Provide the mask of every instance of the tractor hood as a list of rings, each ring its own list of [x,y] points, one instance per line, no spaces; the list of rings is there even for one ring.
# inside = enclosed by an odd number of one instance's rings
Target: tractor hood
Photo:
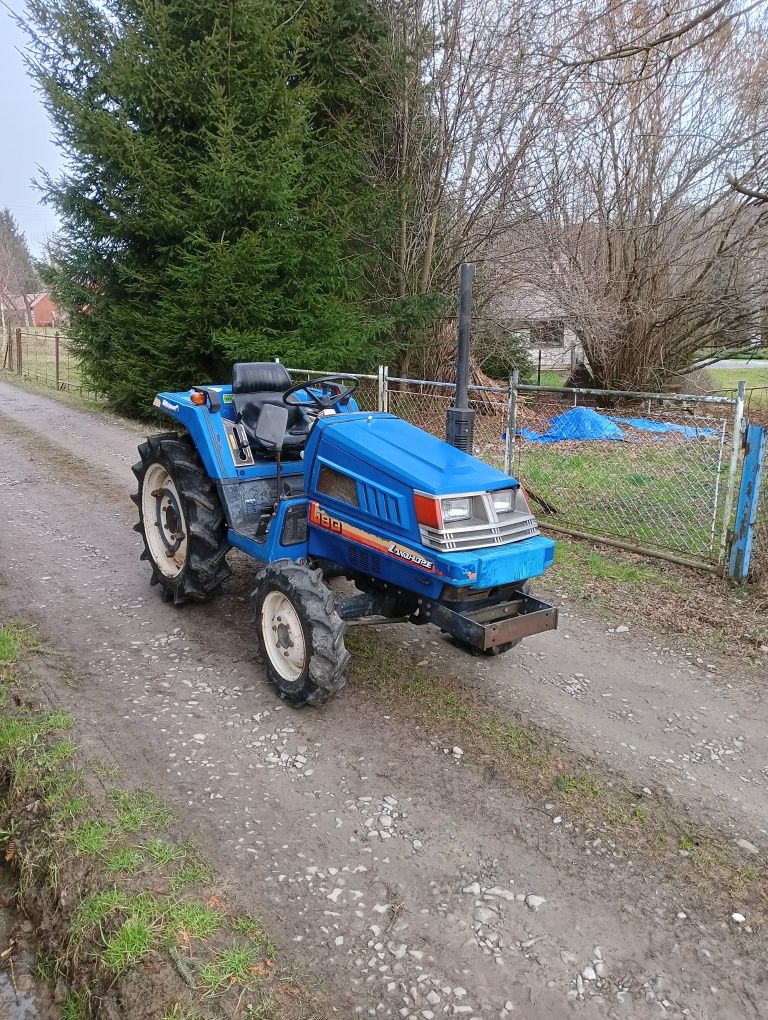
[[[317,452],[341,465],[355,461],[365,464],[371,472],[387,477],[421,492],[438,495],[495,490],[510,487],[510,477],[503,472],[453,447],[392,414],[384,413],[358,413],[318,419],[311,438],[317,445],[310,455]]]

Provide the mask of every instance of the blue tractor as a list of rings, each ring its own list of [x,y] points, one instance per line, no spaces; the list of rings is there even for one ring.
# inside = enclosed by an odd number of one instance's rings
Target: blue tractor
[[[455,445],[442,441],[389,413],[360,411],[354,397],[359,381],[346,375],[293,383],[281,363],[235,363],[231,385],[211,385],[158,394],[153,404],[185,430],[152,436],[139,447],[136,531],[142,536],[154,583],[175,604],[212,598],[229,575],[227,552],[236,547],[260,564],[252,597],[258,638],[267,674],[281,696],[296,706],[324,703],[342,689],[349,656],[343,641],[348,620],[407,621],[417,625],[434,624],[476,655],[506,651],[526,636],[557,627],[557,610],[531,596],[528,583],[553,563],[554,543],[541,535],[519,482],[458,448],[471,442],[471,412],[460,406],[449,412],[448,431]],[[342,574],[355,584],[336,592],[325,582]]]

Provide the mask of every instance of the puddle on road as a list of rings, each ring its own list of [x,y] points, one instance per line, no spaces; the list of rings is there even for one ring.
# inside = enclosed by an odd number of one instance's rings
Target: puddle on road
[[[34,995],[14,987],[12,980],[6,972],[0,972],[0,1015],[6,1020],[41,1020],[42,1015],[38,1009],[37,1002]]]
[[[11,956],[13,963],[12,969],[7,958],[0,960],[0,1019],[5,1020],[48,1020],[52,1015],[52,1004],[50,990],[32,976],[35,963],[35,948],[29,936],[22,934]],[[14,891],[13,879],[4,868],[0,868],[0,953],[8,948],[12,935],[18,934],[20,921],[24,924],[23,919],[6,905],[11,902]]]

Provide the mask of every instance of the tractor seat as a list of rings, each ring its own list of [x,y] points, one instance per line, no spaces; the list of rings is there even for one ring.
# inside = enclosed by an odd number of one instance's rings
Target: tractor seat
[[[282,364],[273,362],[242,362],[234,364],[232,378],[233,404],[238,421],[244,425],[254,454],[264,458],[275,457],[275,451],[262,446],[254,434],[261,410],[267,404],[283,406],[282,397],[292,384],[289,374]],[[288,407],[288,419],[283,448],[283,458],[288,459],[298,459],[305,445],[313,422],[304,409],[297,406]]]

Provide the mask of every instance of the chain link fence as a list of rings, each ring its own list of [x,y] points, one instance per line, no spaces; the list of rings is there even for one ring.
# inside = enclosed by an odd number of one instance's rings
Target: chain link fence
[[[626,394],[570,390],[541,390],[522,386],[518,391],[515,413],[515,438],[512,473],[521,479],[538,506],[540,519],[563,530],[616,539],[638,547],[674,553],[711,564],[723,563],[732,511],[738,458],[738,401],[733,398]]]

